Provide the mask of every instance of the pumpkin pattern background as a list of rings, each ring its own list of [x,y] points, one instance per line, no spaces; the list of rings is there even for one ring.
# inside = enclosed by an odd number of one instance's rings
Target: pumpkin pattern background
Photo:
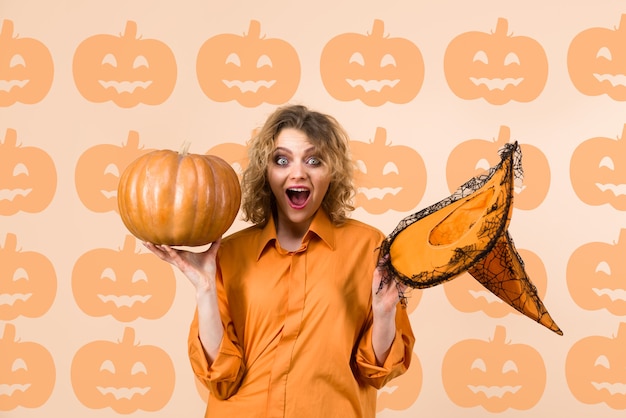
[[[408,292],[408,309],[417,339],[411,371],[379,391],[377,418],[405,418],[423,415],[470,418],[566,415],[570,417],[622,417],[626,409],[623,359],[626,294],[623,257],[626,203],[625,118],[626,85],[625,4],[606,0],[576,4],[562,0],[435,2],[352,0],[308,3],[285,0],[236,2],[115,0],[105,2],[20,0],[0,0],[0,416],[25,418],[51,416],[90,418],[117,416],[142,417],[203,416],[207,393],[199,389],[189,367],[186,348],[187,328],[194,311],[194,292],[183,276],[148,253],[123,225],[116,206],[118,178],[133,160],[153,150],[178,150],[184,141],[191,142],[191,153],[220,155],[239,175],[247,163],[246,146],[250,137],[277,105],[297,102],[336,116],[350,134],[358,188],[353,216],[389,234],[401,219],[449,195],[459,184],[492,166],[503,143],[516,141],[521,145],[525,183],[516,192],[510,231],[538,293],[565,334],[558,336],[506,305],[488,298],[476,280],[460,276],[442,286]],[[227,234],[247,226],[238,217]]]

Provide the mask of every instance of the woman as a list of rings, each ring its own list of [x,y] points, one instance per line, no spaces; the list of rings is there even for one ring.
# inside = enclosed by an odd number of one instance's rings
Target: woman
[[[347,135],[334,118],[299,106],[286,106],[274,111],[249,146],[249,163],[242,180],[242,210],[244,219],[254,225],[214,243],[205,253],[194,253],[146,243],[156,255],[178,267],[196,288],[197,308],[189,333],[189,355],[194,373],[209,389],[210,395],[205,417],[375,417],[376,389],[406,371],[410,363],[414,340],[406,310],[399,306],[403,289],[376,268],[378,248],[385,236],[377,229],[346,217],[351,209],[353,164],[349,154]]]

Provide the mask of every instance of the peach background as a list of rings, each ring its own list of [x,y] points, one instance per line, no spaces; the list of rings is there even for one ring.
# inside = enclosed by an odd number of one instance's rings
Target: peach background
[[[616,246],[624,223],[624,212],[605,201],[594,205],[583,202],[571,186],[570,165],[577,146],[595,137],[619,138],[626,122],[624,101],[603,94],[592,96],[579,92],[568,75],[567,54],[572,38],[588,28],[616,29],[626,8],[623,2],[603,0],[574,5],[568,1],[370,1],[359,0],[303,2],[287,1],[158,1],[0,0],[0,20],[11,20],[20,38],[34,38],[46,46],[55,65],[50,92],[34,104],[16,103],[0,106],[0,144],[10,128],[17,132],[17,144],[43,149],[53,160],[57,177],[55,195],[44,210],[0,215],[0,248],[8,234],[16,235],[18,250],[40,253],[51,261],[56,275],[56,295],[48,311],[34,316],[0,317],[0,335],[13,325],[18,340],[38,343],[52,354],[56,372],[54,390],[40,407],[0,407],[1,417],[36,417],[43,416],[108,417],[119,414],[108,406],[98,410],[84,405],[72,388],[71,366],[76,351],[93,341],[121,341],[125,328],[132,327],[140,344],[155,346],[166,352],[175,366],[175,386],[168,403],[154,413],[135,408],[131,416],[203,416],[203,394],[197,391],[186,356],[186,331],[194,309],[194,294],[184,278],[176,271],[176,292],[170,308],[159,318],[120,320],[111,315],[93,316],[82,311],[72,291],[73,269],[81,255],[96,249],[121,249],[127,234],[116,212],[95,213],[80,201],[75,182],[77,162],[88,149],[101,144],[125,144],[130,131],[138,132],[140,145],[152,149],[177,149],[184,140],[192,141],[191,152],[202,153],[221,143],[241,144],[275,107],[273,103],[245,106],[235,100],[217,103],[202,92],[196,73],[197,54],[204,41],[219,34],[246,34],[252,19],[260,22],[262,35],[287,41],[297,52],[301,66],[300,83],[288,103],[302,103],[338,117],[355,141],[370,142],[379,126],[386,129],[388,142],[413,148],[423,159],[427,175],[423,197],[408,211],[387,210],[373,215],[361,206],[353,216],[390,233],[401,218],[449,195],[445,169],[454,147],[471,139],[495,140],[502,125],[510,128],[512,139],[541,149],[550,166],[549,188],[543,202],[531,210],[515,209],[510,229],[518,249],[535,253],[546,268],[545,305],[566,335],[560,337],[516,313],[494,318],[482,311],[467,313],[453,307],[442,286],[415,293],[411,303],[411,318],[417,338],[415,369],[383,404],[386,389],[381,392],[379,417],[441,416],[470,418],[488,416],[489,400],[473,406],[460,406],[456,395],[445,392],[448,379],[441,369],[448,348],[469,339],[488,341],[504,326],[508,342],[533,348],[545,362],[546,382],[525,378],[522,387],[546,384],[534,402],[531,395],[522,399],[531,409],[517,409],[517,400],[505,401],[497,415],[505,417],[566,415],[570,417],[622,417],[626,408],[626,392],[609,397],[606,391],[590,401],[571,390],[565,370],[568,353],[577,342],[591,336],[612,338],[626,319],[624,310],[585,306],[568,287],[568,264],[578,248],[593,242]],[[124,109],[113,102],[93,103],[80,94],[73,79],[72,60],[80,42],[97,34],[120,35],[128,21],[136,21],[138,35],[165,43],[175,55],[178,75],[172,93],[159,105],[138,104]],[[539,95],[528,103],[511,100],[497,105],[482,99],[461,99],[448,87],[443,65],[446,48],[456,36],[471,31],[494,32],[498,18],[507,18],[509,34],[531,37],[542,46],[548,61],[547,82]],[[422,87],[412,100],[399,104],[388,102],[371,106],[360,100],[340,101],[327,92],[320,75],[320,55],[331,38],[346,33],[369,34],[375,20],[383,20],[385,35],[411,40],[422,54],[425,72]],[[626,385],[625,344],[609,349],[597,342],[598,364],[612,367],[609,382]],[[605,260],[623,303],[626,284],[624,250]],[[8,351],[0,352],[0,391],[13,375],[6,360]],[[612,50],[616,73],[626,74],[626,50]],[[623,186],[625,161],[613,158],[615,176],[612,182]],[[14,174],[0,171],[0,190],[8,188]],[[540,367],[522,355],[517,371]],[[600,260],[578,261],[592,276]],[[0,276],[0,294],[7,293],[11,272]],[[4,57],[0,64],[0,89],[9,65]],[[0,406],[8,398],[0,392]],[[529,177],[534,167],[524,165]],[[232,230],[245,226],[238,220]],[[456,376],[463,382],[463,369]]]

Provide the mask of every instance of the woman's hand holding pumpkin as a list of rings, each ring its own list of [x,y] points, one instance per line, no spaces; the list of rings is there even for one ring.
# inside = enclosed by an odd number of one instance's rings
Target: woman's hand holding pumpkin
[[[206,250],[202,252],[193,252],[185,250],[179,250],[167,245],[156,245],[152,243],[144,243],[144,245],[158,257],[163,260],[177,267],[189,280],[194,286],[198,293],[215,290],[216,263],[216,256],[222,239],[218,239]]]

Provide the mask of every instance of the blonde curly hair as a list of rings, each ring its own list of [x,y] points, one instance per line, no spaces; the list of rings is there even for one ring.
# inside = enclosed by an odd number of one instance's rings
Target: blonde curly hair
[[[316,149],[324,164],[329,168],[331,175],[330,185],[321,205],[333,223],[339,225],[345,222],[350,211],[354,210],[352,203],[355,192],[353,182],[354,164],[351,158],[347,133],[334,117],[311,110],[301,105],[282,106],[270,115],[262,127],[250,141],[248,145],[249,164],[243,174],[242,183],[242,215],[244,220],[262,226],[266,224],[276,209],[276,203],[268,182],[267,169],[274,150],[275,139],[283,128],[292,128],[304,132]]]

